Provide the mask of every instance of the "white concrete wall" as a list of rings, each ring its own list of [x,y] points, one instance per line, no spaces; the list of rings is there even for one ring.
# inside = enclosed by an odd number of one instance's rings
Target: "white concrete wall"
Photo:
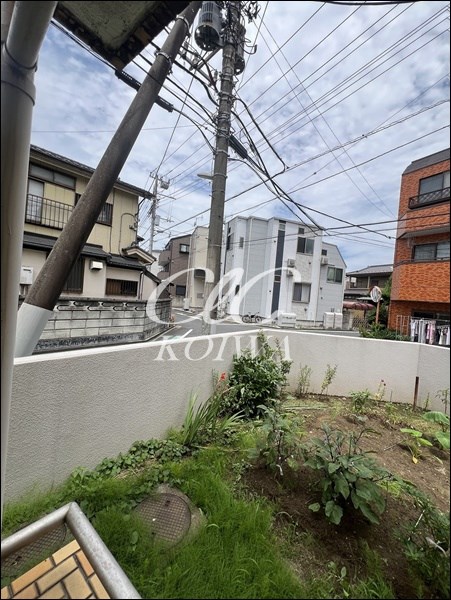
[[[64,480],[78,466],[93,467],[105,457],[127,451],[135,440],[164,436],[170,427],[181,425],[187,409],[190,393],[198,393],[200,401],[204,401],[211,392],[212,371],[229,371],[238,340],[241,348],[250,346],[257,332],[185,339],[170,342],[152,342],[26,357],[15,361],[5,492],[7,499],[17,498],[35,485],[45,489]],[[449,349],[404,342],[375,340],[313,333],[266,330],[267,335],[278,336],[294,362],[290,374],[290,385],[295,388],[301,364],[312,367],[312,391],[320,391],[327,365],[338,365],[337,374],[329,390],[330,394],[347,395],[350,391],[368,389],[375,392],[381,379],[386,381],[386,398],[399,402],[412,403],[416,377],[419,377],[419,404],[430,394],[430,408],[444,409],[435,396],[437,390],[449,388]]]

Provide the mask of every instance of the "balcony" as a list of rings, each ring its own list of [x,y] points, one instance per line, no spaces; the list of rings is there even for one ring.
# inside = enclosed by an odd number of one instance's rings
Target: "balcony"
[[[450,200],[450,187],[449,187],[415,196],[409,198],[409,208],[411,209],[420,208],[424,206],[431,205],[442,202]]]
[[[45,227],[62,230],[69,218],[73,210],[73,206],[31,194],[28,193],[26,205],[25,222],[31,224],[39,225]]]

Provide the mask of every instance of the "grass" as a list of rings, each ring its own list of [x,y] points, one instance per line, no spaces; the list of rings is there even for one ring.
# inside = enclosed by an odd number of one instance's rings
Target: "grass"
[[[8,534],[71,500],[77,501],[143,598],[395,598],[393,591],[382,575],[381,560],[378,554],[362,545],[362,559],[366,566],[365,575],[357,578],[335,563],[321,564],[317,557],[314,537],[298,530],[291,524],[276,523],[277,506],[259,497],[251,497],[240,485],[242,472],[249,467],[247,449],[254,447],[256,432],[252,425],[243,423],[225,446],[204,446],[174,460],[172,454],[165,459],[123,469],[119,474],[113,469],[118,460],[111,459],[112,473],[78,469],[65,484],[48,492],[5,506],[3,534]],[[170,549],[149,536],[148,528],[133,510],[137,503],[161,482],[173,484],[188,495],[206,518],[197,535]],[[200,428],[192,404],[190,418],[185,424],[184,432],[192,445],[195,438],[193,431]],[[400,409],[395,420],[400,423],[406,418],[414,426],[417,415],[408,410]],[[333,411],[339,412],[346,407],[346,402],[333,399]],[[186,424],[195,421],[192,430]],[[384,410],[375,406],[372,410]]]

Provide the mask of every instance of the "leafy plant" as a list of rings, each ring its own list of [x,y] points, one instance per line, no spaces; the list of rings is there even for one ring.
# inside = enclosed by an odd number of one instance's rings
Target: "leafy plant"
[[[322,476],[321,482],[322,496],[321,501],[326,515],[331,522],[338,525],[343,517],[344,509],[350,505],[361,511],[368,520],[373,523],[379,523],[378,516],[385,511],[385,502],[378,482],[391,477],[388,473],[379,467],[369,456],[369,452],[361,449],[359,442],[363,435],[374,431],[370,429],[364,429],[358,434],[353,432],[348,434],[336,429],[331,429],[328,425],[324,425],[322,429],[324,433],[323,439],[314,438],[304,446],[306,465],[321,472]],[[316,513],[321,507],[320,503],[315,503],[308,507]]]
[[[335,377],[337,369],[337,365],[336,364],[333,368],[328,364],[326,368],[326,372],[323,381],[321,385],[321,394],[325,394],[327,395],[329,387]]]
[[[412,461],[416,464],[421,456],[423,447],[430,447],[433,445],[430,441],[423,437],[423,433],[417,430],[409,428],[401,428],[400,431],[408,435],[409,437],[407,445],[412,455]]]
[[[368,406],[373,400],[371,393],[368,389],[362,391],[350,392],[349,396],[351,399],[354,412],[359,413],[363,413]]]
[[[197,398],[197,394],[192,394],[189,399],[188,410],[184,420],[179,438],[180,443],[184,446],[189,447],[203,444],[212,439],[216,436],[220,437],[234,428],[241,417],[240,411],[227,417],[219,415],[221,407],[221,395],[212,395],[206,402],[195,409]]]
[[[282,477],[284,474],[284,466],[287,465],[292,469],[298,468],[299,463],[299,459],[301,455],[300,448],[300,444],[299,419],[292,417],[286,413],[283,413],[280,404],[273,407],[269,407],[262,405],[259,407],[264,417],[261,426],[261,431],[263,435],[261,444],[257,442],[257,448],[254,449],[258,456],[264,457],[266,464],[272,469],[278,471]]]
[[[297,395],[301,397],[307,395],[309,391],[310,386],[310,382],[312,370],[309,366],[305,365],[301,366],[299,375],[298,380]]]
[[[435,438],[441,447],[446,450],[450,450],[450,420],[448,415],[439,411],[429,411],[424,414],[423,417],[426,420],[440,425],[441,430],[434,433]]]
[[[409,341],[411,337],[399,334],[396,330],[389,329],[380,323],[372,323],[367,327],[360,327],[359,330],[360,336],[364,338],[384,339],[388,340]]]
[[[226,416],[241,412],[244,418],[249,419],[255,418],[261,414],[261,405],[268,406],[273,406],[281,394],[282,389],[287,383],[287,375],[291,366],[291,361],[284,360],[279,347],[272,348],[269,344],[265,335],[261,332],[258,337],[260,352],[254,357],[249,350],[244,350],[241,355],[234,355],[232,370],[229,376],[229,385],[227,393],[222,397],[220,416]]]

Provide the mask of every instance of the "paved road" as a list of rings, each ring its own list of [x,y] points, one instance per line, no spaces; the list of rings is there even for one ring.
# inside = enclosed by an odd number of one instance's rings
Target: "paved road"
[[[174,309],[173,312],[175,319],[175,327],[168,332],[152,340],[152,341],[161,340],[171,340],[180,339],[188,337],[194,337],[202,335],[202,320],[200,315],[194,315],[188,312],[182,310]],[[258,329],[261,327],[268,327],[264,324],[250,324],[227,322],[223,322],[216,325],[216,329],[215,333],[227,333],[252,330]],[[317,329],[307,330],[308,332],[359,337],[359,333],[355,331],[341,331]],[[276,330],[283,331],[283,329],[275,328]],[[292,332],[292,329],[287,330]]]

